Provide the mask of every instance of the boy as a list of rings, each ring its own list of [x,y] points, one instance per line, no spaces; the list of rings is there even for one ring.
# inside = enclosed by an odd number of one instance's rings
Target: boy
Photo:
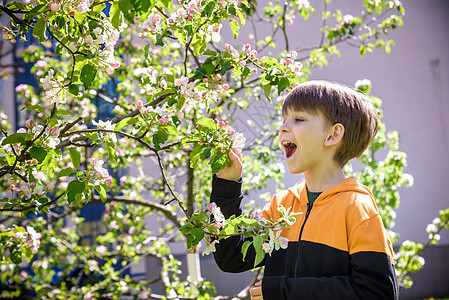
[[[297,86],[286,98],[282,106],[283,122],[279,132],[279,140],[284,153],[289,172],[293,174],[304,173],[305,181],[298,185],[276,194],[262,213],[263,218],[276,220],[278,216],[277,207],[282,204],[285,208],[292,207],[292,211],[302,212],[288,231],[284,229],[280,235],[289,239],[288,247],[266,255],[261,265],[265,265],[264,278],[249,290],[252,300],[304,299],[398,299],[398,288],[393,263],[393,250],[381,220],[371,191],[354,179],[345,177],[342,168],[349,160],[360,156],[374,138],[378,128],[378,119],[376,111],[360,94],[347,87],[334,83],[319,81],[310,81]],[[217,203],[226,218],[241,214],[240,203],[243,197],[241,192],[242,156],[230,151],[231,164],[213,177],[211,201]],[[215,261],[224,272],[242,272],[253,268],[255,251],[250,247],[244,262],[240,251],[244,240],[243,236],[221,240],[216,246]]]

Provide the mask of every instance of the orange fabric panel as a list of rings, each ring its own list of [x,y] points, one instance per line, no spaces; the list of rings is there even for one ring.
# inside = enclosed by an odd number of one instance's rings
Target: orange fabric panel
[[[316,199],[303,231],[302,240],[326,245],[352,254],[365,251],[372,251],[385,253],[389,255],[392,263],[394,262],[392,246],[385,229],[370,190],[353,179],[349,178],[325,191]],[[281,235],[292,241],[298,241],[300,231],[306,215],[308,201],[305,182],[288,190],[276,194],[269,205],[264,208],[262,216],[267,219],[279,220],[279,213],[276,208],[282,205],[286,208],[292,207],[292,211],[303,213],[296,216],[297,222],[291,226],[289,230],[283,229]]]

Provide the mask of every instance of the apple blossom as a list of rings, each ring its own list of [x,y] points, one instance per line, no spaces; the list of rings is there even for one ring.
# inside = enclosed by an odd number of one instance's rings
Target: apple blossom
[[[352,15],[348,14],[346,15],[344,15],[342,21],[343,19],[343,23],[348,24],[348,23],[352,23],[354,17]]]
[[[71,52],[76,52],[77,50],[77,44],[75,42],[71,42],[68,46],[68,47]]]
[[[98,27],[96,27],[93,31],[93,33],[97,36],[99,36],[102,32],[102,28]]]
[[[52,12],[56,12],[60,10],[61,6],[60,8],[60,4],[56,3],[52,3],[50,6]]]

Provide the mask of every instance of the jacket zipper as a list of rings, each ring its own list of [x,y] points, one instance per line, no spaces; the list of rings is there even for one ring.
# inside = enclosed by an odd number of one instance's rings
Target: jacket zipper
[[[302,235],[305,224],[307,221],[311,210],[313,206],[313,202],[312,204],[307,203],[307,209],[305,218],[303,223],[299,234],[297,251],[295,259],[294,270],[294,277],[296,278],[299,265],[299,261],[298,257],[300,253],[302,247],[300,245]]]

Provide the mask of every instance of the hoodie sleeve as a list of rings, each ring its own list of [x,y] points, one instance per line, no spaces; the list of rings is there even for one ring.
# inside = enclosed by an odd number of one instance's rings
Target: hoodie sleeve
[[[246,271],[254,268],[255,252],[253,247],[249,247],[244,262],[241,251],[243,243],[247,240],[242,236],[236,236],[225,239],[221,239],[216,246],[216,250],[213,254],[217,264],[222,271],[236,273]],[[222,179],[214,175],[212,182],[212,190],[210,198],[210,202],[215,202],[227,220],[231,215],[240,216],[242,212],[240,207],[243,196],[241,190],[242,180],[237,181],[239,182]],[[259,266],[264,264],[263,260]]]

